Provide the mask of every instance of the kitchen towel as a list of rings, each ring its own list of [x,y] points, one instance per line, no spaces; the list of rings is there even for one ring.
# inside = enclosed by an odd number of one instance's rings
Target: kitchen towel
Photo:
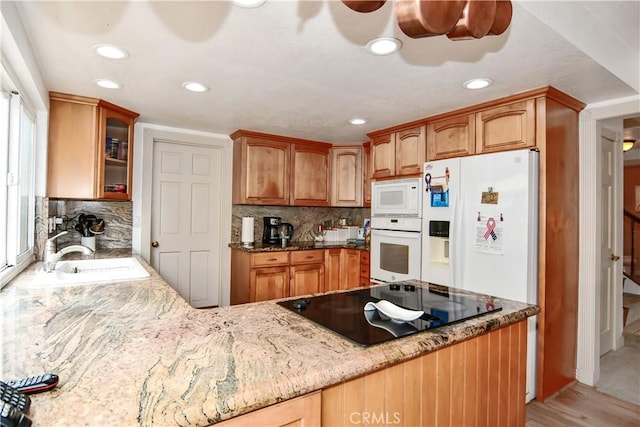
[[[243,217],[242,219],[241,242],[244,244],[249,245],[254,243],[254,217]]]

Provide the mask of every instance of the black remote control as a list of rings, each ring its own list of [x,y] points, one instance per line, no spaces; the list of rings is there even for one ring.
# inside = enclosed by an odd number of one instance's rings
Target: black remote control
[[[45,374],[34,376],[8,381],[7,384],[23,394],[34,394],[50,390],[58,384],[59,380],[58,376],[54,374]]]
[[[30,427],[32,423],[31,419],[24,414],[15,407],[8,403],[2,402],[0,409],[0,427]]]
[[[27,413],[29,410],[31,402],[30,398],[4,382],[0,381],[0,401],[8,404],[14,407],[18,410],[22,412]]]

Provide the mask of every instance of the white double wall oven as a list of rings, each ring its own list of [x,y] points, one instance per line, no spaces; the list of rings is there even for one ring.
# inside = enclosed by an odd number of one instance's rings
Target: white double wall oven
[[[384,283],[412,279],[420,279],[421,269],[421,248],[422,204],[422,178],[413,178],[400,180],[372,182],[370,269],[371,281],[379,283]]]

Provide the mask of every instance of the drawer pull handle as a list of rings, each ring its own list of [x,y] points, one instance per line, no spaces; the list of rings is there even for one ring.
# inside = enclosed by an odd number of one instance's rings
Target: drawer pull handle
[[[306,259],[312,259],[315,257],[311,256],[306,256]]]
[[[278,261],[278,259],[276,258],[272,258],[268,259],[268,261]]]

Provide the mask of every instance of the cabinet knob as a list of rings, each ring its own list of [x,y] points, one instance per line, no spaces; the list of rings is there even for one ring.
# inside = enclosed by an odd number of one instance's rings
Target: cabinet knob
[[[157,248],[159,246],[159,242],[155,240],[151,242],[151,245],[153,248]]]

